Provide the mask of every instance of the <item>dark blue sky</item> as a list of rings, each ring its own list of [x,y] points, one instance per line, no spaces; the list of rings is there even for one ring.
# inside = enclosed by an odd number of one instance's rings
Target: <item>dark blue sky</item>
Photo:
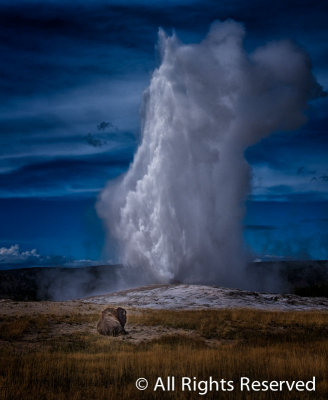
[[[184,42],[201,41],[213,20],[231,18],[244,23],[247,31],[246,48],[250,50],[271,40],[286,38],[296,41],[311,57],[314,74],[324,90],[328,90],[328,9],[324,1],[278,1],[269,3],[263,0],[216,1],[208,0],[125,1],[85,0],[70,2],[62,0],[2,0],[0,6],[0,150],[0,248],[18,244],[25,250],[36,248],[40,254],[49,255],[57,254],[79,258],[99,259],[104,238],[102,227],[93,208],[97,195],[107,181],[123,173],[129,166],[139,139],[139,110],[142,94],[159,59],[156,47],[158,27],[162,27],[169,32],[174,29]],[[248,150],[246,156],[253,169],[252,191],[246,219],[246,239],[254,251],[262,255],[269,252],[284,256],[308,254],[312,258],[328,258],[322,247],[327,247],[328,151],[328,96],[312,102],[307,112],[309,121],[299,130],[294,132],[278,132]],[[295,229],[285,237],[289,244],[284,251],[273,246],[281,240],[280,231],[272,228],[278,217],[282,233],[295,225],[304,213],[313,220],[311,227]],[[290,213],[273,211],[292,202],[302,203],[304,212],[290,220]],[[258,215],[274,215],[264,222],[258,221]],[[316,237],[319,245],[312,244]]]

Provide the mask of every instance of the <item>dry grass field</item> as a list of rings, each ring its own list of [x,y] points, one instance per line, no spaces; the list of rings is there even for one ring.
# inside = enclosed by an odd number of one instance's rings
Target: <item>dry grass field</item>
[[[306,399],[321,400],[328,398],[328,312],[271,312],[241,309],[194,311],[152,310],[128,309],[127,335],[115,338],[98,336],[95,327],[100,310],[104,307],[76,302],[54,303],[49,302],[29,303],[8,301],[1,303],[0,320],[0,400],[58,400],[175,399],[195,399],[199,398],[214,399]],[[210,377],[238,381],[242,375],[257,380],[308,380],[315,375],[317,383],[316,392],[241,392],[237,389],[231,392],[211,392],[204,396],[178,390],[174,392],[152,391],[157,376],[175,376],[178,381],[181,376],[197,377],[199,381]],[[138,391],[134,385],[138,377],[148,378],[150,385],[146,391]]]

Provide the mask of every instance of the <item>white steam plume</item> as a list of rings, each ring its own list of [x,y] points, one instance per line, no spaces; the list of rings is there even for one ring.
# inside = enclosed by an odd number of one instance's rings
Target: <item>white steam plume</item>
[[[150,85],[144,95],[142,114],[142,132],[141,143],[126,175],[117,182],[108,184],[102,193],[98,205],[99,213],[105,220],[112,239],[117,240],[122,264],[133,267],[141,282],[153,281],[164,282],[173,281],[215,283],[226,285],[242,286],[245,255],[243,250],[241,222],[243,217],[243,203],[249,188],[249,167],[244,158],[245,149],[277,129],[289,130],[299,127],[305,120],[303,113],[307,102],[317,86],[311,73],[309,60],[305,53],[288,41],[272,42],[248,55],[243,48],[244,29],[242,25],[232,21],[214,23],[204,41],[199,44],[183,45],[175,35],[168,37],[163,31],[159,32],[162,61],[160,66],[153,74]]]

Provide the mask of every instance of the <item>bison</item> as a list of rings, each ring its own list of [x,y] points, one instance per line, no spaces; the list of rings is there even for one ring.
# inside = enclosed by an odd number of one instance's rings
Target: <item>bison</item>
[[[101,335],[112,336],[117,336],[120,334],[126,334],[124,327],[126,323],[126,310],[120,307],[116,308],[118,309],[112,308],[107,308],[102,311],[100,318],[97,324],[97,330]]]

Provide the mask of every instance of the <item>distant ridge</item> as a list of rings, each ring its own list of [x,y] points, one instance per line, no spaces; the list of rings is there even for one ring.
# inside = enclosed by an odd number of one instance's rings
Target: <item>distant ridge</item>
[[[5,270],[0,271],[0,297],[20,301],[43,300],[67,300],[113,292],[118,289],[119,277],[118,272],[124,268],[122,265],[99,265],[84,267],[40,267]],[[249,290],[273,293],[294,293],[302,296],[321,297],[328,297],[328,261],[297,261],[266,261],[250,263],[247,268],[248,286]]]

